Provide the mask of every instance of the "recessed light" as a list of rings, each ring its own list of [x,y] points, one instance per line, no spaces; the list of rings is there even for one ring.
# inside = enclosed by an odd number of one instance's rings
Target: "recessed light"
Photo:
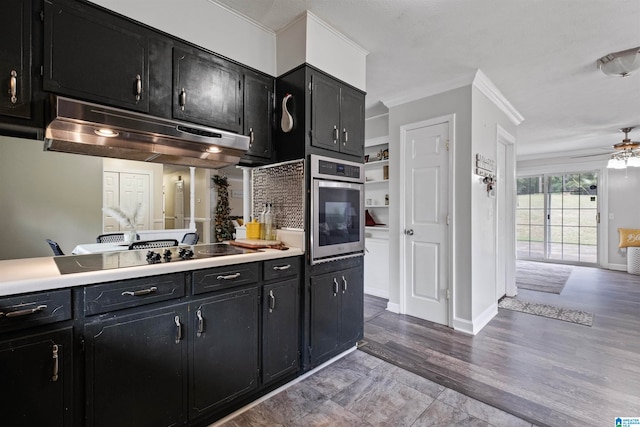
[[[108,137],[115,137],[119,135],[119,133],[118,132],[108,128],[100,128],[93,131],[99,136]]]
[[[221,149],[219,147],[213,146],[209,148],[208,148],[207,152],[208,151],[212,153],[220,153],[221,151]]]

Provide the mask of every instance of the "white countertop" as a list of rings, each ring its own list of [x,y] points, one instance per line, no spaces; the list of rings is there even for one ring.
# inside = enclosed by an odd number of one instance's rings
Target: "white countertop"
[[[284,251],[273,249],[261,249],[257,252],[251,253],[190,260],[188,262],[164,263],[123,268],[62,275],[59,271],[53,257],[32,258],[0,261],[0,296],[64,288],[127,279],[215,267],[303,255],[304,251],[299,248],[292,247]]]

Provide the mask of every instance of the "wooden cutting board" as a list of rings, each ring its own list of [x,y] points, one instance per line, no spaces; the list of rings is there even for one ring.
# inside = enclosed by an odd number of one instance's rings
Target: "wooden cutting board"
[[[271,248],[284,250],[289,248],[285,246],[279,241],[275,240],[244,239],[238,239],[236,240],[229,241],[230,244],[236,246],[252,249]]]

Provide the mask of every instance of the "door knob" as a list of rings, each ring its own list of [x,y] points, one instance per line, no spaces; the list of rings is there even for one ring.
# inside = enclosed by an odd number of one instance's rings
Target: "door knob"
[[[410,236],[414,234],[414,230],[412,229],[408,229],[404,231],[405,234]]]

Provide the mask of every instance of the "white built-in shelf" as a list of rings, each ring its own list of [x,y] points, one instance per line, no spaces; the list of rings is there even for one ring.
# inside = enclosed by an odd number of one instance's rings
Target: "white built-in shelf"
[[[389,180],[387,179],[383,179],[381,180],[371,180],[365,181],[365,184],[375,184],[384,183],[388,183]]]
[[[389,164],[389,159],[384,159],[382,160],[376,160],[370,161],[365,163],[365,168],[372,167],[380,166]]]
[[[365,226],[365,229],[367,230],[371,230],[388,231],[389,229],[389,227],[385,225],[386,226],[379,225],[375,225],[377,226]]]
[[[365,208],[389,208],[389,205],[365,205]]]

